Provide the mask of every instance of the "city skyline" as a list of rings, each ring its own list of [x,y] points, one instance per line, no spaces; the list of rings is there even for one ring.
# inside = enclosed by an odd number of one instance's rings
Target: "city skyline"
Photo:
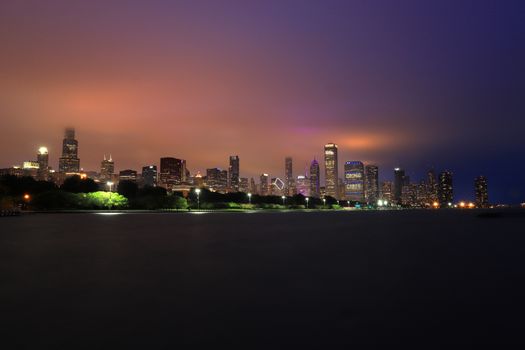
[[[412,179],[423,179],[429,168],[453,170],[457,196],[472,199],[471,183],[480,174],[489,179],[491,201],[517,203],[525,199],[525,185],[518,175],[525,171],[522,159],[525,148],[520,136],[525,126],[523,99],[525,49],[524,45],[523,2],[511,1],[498,5],[452,1],[429,3],[410,1],[397,4],[385,0],[376,3],[343,1],[313,2],[299,6],[291,2],[267,3],[226,2],[178,3],[156,2],[126,4],[126,11],[113,2],[41,1],[5,1],[0,4],[0,41],[4,44],[0,61],[0,116],[2,123],[0,142],[0,168],[30,160],[39,146],[48,146],[50,162],[54,167],[61,152],[60,135],[64,126],[75,125],[81,144],[79,154],[84,170],[97,170],[103,154],[112,153],[117,169],[139,169],[168,155],[187,160],[189,169],[228,168],[228,156],[239,155],[243,176],[257,177],[263,172],[282,176],[282,158],[293,156],[295,173],[307,168],[314,157],[323,165],[322,145],[332,141],[339,145],[339,171],[347,159],[380,166],[379,179],[392,179],[387,169],[402,167]]]
[[[64,133],[62,154],[58,162],[58,169],[53,169],[49,162],[49,149],[44,146],[39,147],[35,160],[23,161],[23,172],[17,170],[20,166],[0,169],[4,173],[31,176],[39,180],[48,180],[60,184],[69,176],[76,174],[92,178],[104,185],[127,180],[136,182],[140,179],[141,185],[160,186],[173,191],[204,187],[224,193],[231,192],[253,192],[263,195],[291,196],[297,194],[321,198],[330,197],[343,201],[348,201],[378,204],[390,202],[409,207],[422,207],[449,206],[458,201],[457,188],[453,186],[453,172],[448,169],[441,171],[437,177],[434,168],[428,170],[425,178],[414,179],[399,167],[393,169],[393,181],[379,181],[379,167],[375,164],[365,164],[360,161],[345,161],[342,178],[338,168],[338,145],[334,143],[324,144],[325,170],[324,180],[321,175],[321,169],[315,157],[309,166],[297,173],[293,170],[293,157],[286,156],[282,175],[270,178],[268,173],[260,173],[258,185],[255,189],[254,176],[244,177],[240,169],[240,159],[238,155],[230,156],[228,170],[218,167],[206,168],[204,179],[200,170],[191,171],[187,166],[187,160],[170,157],[160,157],[160,170],[157,174],[157,166],[151,163],[142,167],[142,172],[132,169],[117,169],[111,154],[108,159],[105,154],[98,170],[82,169],[79,165],[79,142],[75,137],[76,133],[75,128],[67,127]],[[470,200],[471,196],[460,196],[462,201],[469,200],[483,207],[489,206],[486,176],[480,175],[474,179],[474,200]],[[385,185],[388,190],[384,191]]]

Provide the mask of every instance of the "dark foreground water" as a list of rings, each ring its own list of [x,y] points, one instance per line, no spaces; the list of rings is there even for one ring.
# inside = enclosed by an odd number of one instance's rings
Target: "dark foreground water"
[[[0,218],[0,314],[3,348],[51,348],[66,344],[70,349],[119,347],[148,349],[171,348],[183,344],[217,348],[220,344],[246,348],[334,348],[338,345],[365,344],[372,347],[384,344],[419,344],[421,348],[438,347],[444,344],[492,344],[525,343],[525,220],[524,216],[488,218],[479,218],[476,211],[401,211],[397,212],[254,213],[178,214],[127,214],[111,216],[95,214],[38,214],[12,218]]]

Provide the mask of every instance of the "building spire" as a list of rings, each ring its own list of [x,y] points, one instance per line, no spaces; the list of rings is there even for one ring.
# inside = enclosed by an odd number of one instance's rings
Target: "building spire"
[[[112,157],[111,152],[109,156],[109,161],[112,162]]]
[[[106,161],[106,155],[104,153],[103,160]]]

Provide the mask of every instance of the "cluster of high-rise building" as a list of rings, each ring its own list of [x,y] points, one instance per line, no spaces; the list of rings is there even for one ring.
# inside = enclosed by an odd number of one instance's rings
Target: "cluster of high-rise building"
[[[150,164],[143,166],[141,172],[131,169],[123,169],[117,173],[112,155],[104,155],[98,172],[84,172],[81,168],[74,128],[66,128],[62,145],[62,154],[59,159],[58,172],[49,167],[49,153],[47,147],[39,147],[35,161],[24,162],[22,167],[18,166],[0,170],[0,174],[10,174],[20,176],[31,176],[39,180],[46,180],[61,184],[67,177],[75,174],[89,177],[102,184],[112,186],[120,181],[134,181],[140,186],[161,186],[170,191],[188,191],[193,187],[206,188],[220,193],[241,192],[263,195],[292,196],[298,194],[308,197],[324,198],[329,196],[337,200],[365,204],[389,203],[410,207],[444,207],[451,206],[454,200],[453,175],[448,169],[437,174],[433,169],[428,171],[426,178],[418,182],[412,182],[403,169],[397,167],[393,171],[393,181],[379,181],[379,167],[374,164],[366,164],[357,160],[344,161],[343,179],[339,177],[338,145],[330,142],[324,146],[324,187],[321,183],[321,168],[319,162],[314,158],[304,173],[294,176],[292,157],[284,157],[284,177],[271,177],[266,173],[261,174],[257,184],[254,178],[241,177],[239,156],[233,155],[229,157],[228,169],[208,168],[204,175],[197,171],[194,175],[188,170],[186,160],[173,157],[160,157],[160,167]],[[486,177],[480,176],[475,179],[474,183],[477,207],[489,207]]]

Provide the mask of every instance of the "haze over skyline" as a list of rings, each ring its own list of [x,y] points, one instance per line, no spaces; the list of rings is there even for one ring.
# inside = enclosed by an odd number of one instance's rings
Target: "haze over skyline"
[[[85,170],[99,170],[102,155],[112,153],[118,169],[137,169],[166,155],[186,159],[192,172],[218,166],[226,169],[229,155],[240,155],[242,176],[256,176],[263,172],[282,177],[285,155],[294,157],[294,175],[300,174],[315,156],[321,163],[324,143],[333,142],[339,144],[339,161],[356,160],[379,165],[381,179],[391,179],[395,165],[404,168],[414,181],[420,178],[429,167],[453,170],[457,198],[472,198],[472,181],[477,174],[488,177],[491,202],[518,202],[525,198],[523,132],[525,128],[525,3],[514,1],[364,2],[335,1],[301,2],[192,1],[182,2],[152,1],[89,1],[5,1],[0,4],[0,121],[0,168],[33,159],[40,145],[49,147],[51,165],[56,169],[61,150],[63,127],[76,127],[81,165]]]

